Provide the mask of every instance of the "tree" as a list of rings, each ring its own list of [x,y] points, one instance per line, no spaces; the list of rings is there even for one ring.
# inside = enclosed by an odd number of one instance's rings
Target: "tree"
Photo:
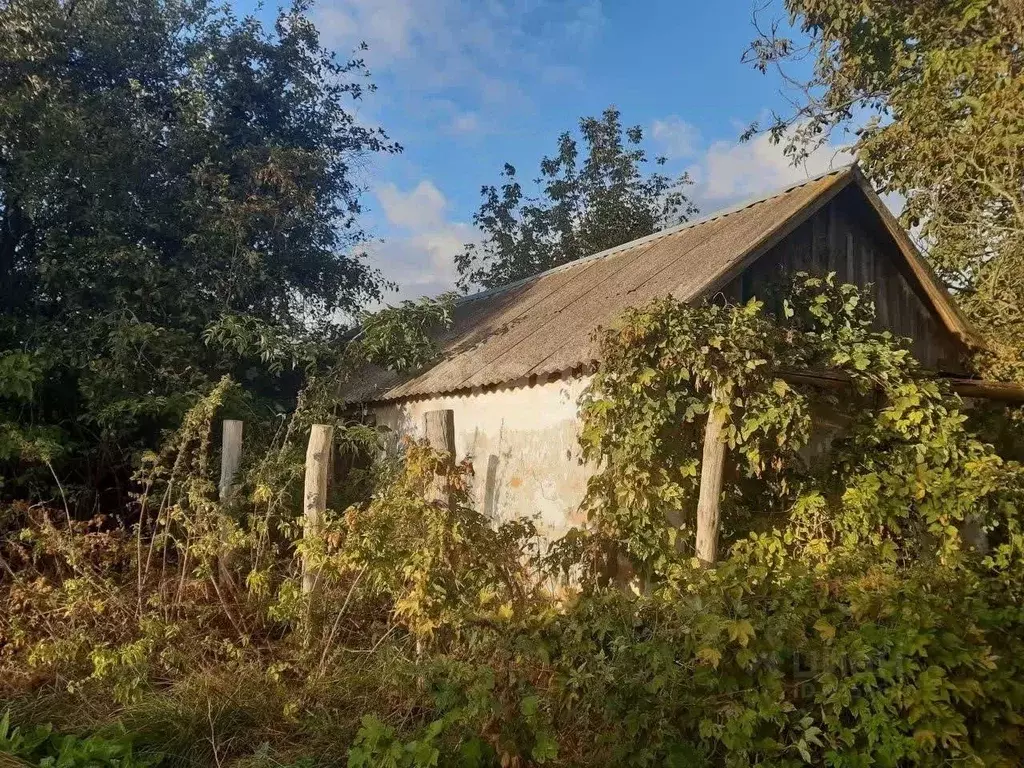
[[[272,376],[264,364],[271,340],[329,339],[339,331],[344,314],[379,296],[380,280],[358,254],[360,191],[352,166],[368,153],[399,151],[382,130],[358,123],[347,105],[373,89],[361,59],[340,61],[322,46],[303,0],[280,12],[273,29],[200,0],[13,0],[0,6],[0,350],[0,460],[24,491],[26,459],[49,464],[37,477],[58,473],[82,488],[110,487],[129,464],[132,451],[151,445],[157,432],[173,424],[200,392],[226,373],[284,404],[294,395],[298,377]]]
[[[1024,8],[1018,0],[866,0],[857,4],[840,0],[785,0],[791,19],[808,39],[804,46],[781,34],[778,22],[760,33],[746,57],[762,71],[775,66],[798,91],[797,108],[792,114],[775,116],[769,129],[777,140],[788,136],[788,152],[798,157],[824,142],[836,127],[855,127],[857,159],[881,190],[905,195],[904,224],[917,227],[929,258],[967,313],[988,337],[996,354],[983,361],[991,375],[1024,377],[1024,147]],[[815,62],[810,80],[793,78],[785,65],[808,56]]]
[[[583,160],[577,138],[568,131],[559,136],[556,156],[542,158],[535,196],[525,193],[512,164],[505,164],[500,185],[482,187],[483,203],[473,218],[482,235],[481,243],[469,243],[455,259],[463,290],[475,284],[490,288],[511,282],[652,233],[665,227],[686,221],[697,210],[682,191],[691,181],[686,173],[674,178],[657,171],[647,173],[648,156],[642,147],[643,133],[639,125],[623,130],[618,109],[609,106],[599,118],[585,117],[578,122],[585,153]],[[656,157],[653,163],[659,167],[665,165],[665,157]]]

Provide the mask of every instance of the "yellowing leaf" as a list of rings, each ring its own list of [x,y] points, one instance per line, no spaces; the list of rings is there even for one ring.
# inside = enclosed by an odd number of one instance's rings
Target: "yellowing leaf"
[[[755,631],[749,620],[745,619],[731,621],[726,624],[726,628],[730,641],[737,642],[743,647],[747,646],[751,637],[755,637]]]
[[[936,742],[936,734],[932,731],[924,729],[914,731],[913,738],[916,743],[920,745],[934,747]]]
[[[828,640],[834,639],[836,632],[836,628],[826,620],[823,618],[819,618],[812,627],[825,639]]]
[[[711,666],[717,668],[721,660],[721,653],[716,649],[709,647],[702,647],[696,653],[697,659],[703,663]]]

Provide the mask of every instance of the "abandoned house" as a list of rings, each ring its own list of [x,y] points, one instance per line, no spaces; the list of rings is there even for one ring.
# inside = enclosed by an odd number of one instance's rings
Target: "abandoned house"
[[[466,297],[456,305],[452,325],[437,340],[444,354],[430,368],[407,375],[370,370],[352,382],[344,397],[399,435],[424,436],[425,413],[444,410],[453,412],[455,455],[474,463],[476,508],[496,520],[533,515],[549,537],[581,522],[578,509],[593,469],[579,461],[577,402],[599,357],[594,330],[612,325],[625,309],[668,295],[688,301],[720,297],[744,302],[786,271],[835,272],[839,280],[870,287],[877,305],[877,324],[911,340],[918,360],[941,376],[963,375],[962,361],[970,348],[981,343],[908,237],[855,165],[801,183],[756,201],[628,243],[508,285]],[[966,395],[984,395],[982,383],[955,378],[955,386]]]

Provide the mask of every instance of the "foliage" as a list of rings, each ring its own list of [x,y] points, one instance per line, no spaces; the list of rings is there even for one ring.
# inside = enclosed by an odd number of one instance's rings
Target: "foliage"
[[[429,332],[450,325],[456,294],[449,292],[435,298],[423,298],[418,301],[405,300],[397,306],[389,306],[374,313],[361,313],[361,331],[358,339],[362,356],[369,361],[392,370],[411,370],[424,366],[435,357],[437,350]]]
[[[146,768],[160,763],[161,755],[138,756],[134,752],[131,740],[123,733],[113,738],[93,734],[84,738],[71,734],[55,734],[50,726],[37,726],[27,729],[11,726],[9,710],[0,719],[0,755],[6,754],[42,768],[93,768]]]
[[[49,461],[61,452],[60,433],[58,429],[44,425],[23,424],[19,418],[6,415],[4,411],[0,411],[0,463],[22,456]],[[36,357],[27,353],[10,351],[0,355],[0,402],[5,401],[13,406],[12,410],[30,407],[35,393],[43,381],[43,369]],[[0,475],[0,489],[4,478]]]
[[[0,698],[36,690],[55,690],[58,697],[91,701],[102,690],[106,705],[155,750],[203,759],[217,755],[217,744],[198,749],[184,738],[215,728],[265,736],[283,710],[297,732],[303,728],[298,714],[313,702],[336,701],[338,689],[353,697],[358,688],[347,675],[357,675],[371,692],[398,684],[404,647],[411,641],[417,654],[493,627],[508,626],[537,600],[522,557],[534,534],[529,522],[513,522],[496,530],[467,504],[467,468],[416,443],[408,446],[401,467],[378,467],[368,486],[380,488],[371,500],[338,513],[330,511],[319,536],[302,531],[300,497],[305,430],[312,417],[303,405],[275,435],[248,434],[247,460],[230,499],[219,498],[213,475],[212,433],[219,411],[237,392],[237,385],[226,378],[193,407],[159,454],[147,456],[136,478],[140,487],[138,523],[133,532],[104,517],[80,523],[49,509],[15,508],[10,526],[21,530],[1,543],[0,564],[9,578],[1,587],[5,608],[0,617]],[[341,440],[357,450],[380,451],[378,431],[338,421]],[[337,745],[349,745],[359,727],[359,703],[343,702],[352,712],[332,729]],[[314,597],[302,594],[303,562],[317,573]],[[237,695],[259,703],[241,710],[227,701]],[[426,501],[427,488],[438,488],[448,501]],[[175,681],[182,693],[161,692],[164,681]],[[366,658],[365,665],[347,661],[354,648]],[[212,712],[189,713],[202,699]],[[332,492],[332,505],[347,496],[344,488]]]
[[[1016,478],[1016,466],[1006,468],[990,447],[968,437],[960,407],[941,383],[925,378],[902,342],[873,329],[874,307],[851,285],[836,285],[833,278],[798,277],[782,294],[778,317],[770,317],[759,299],[743,305],[689,306],[670,298],[626,313],[619,327],[604,333],[601,365],[582,406],[584,455],[604,463],[588,489],[588,507],[598,533],[623,542],[632,558],[659,568],[681,552],[690,552],[705,413],[714,408],[726,413],[726,442],[738,461],[726,481],[727,538],[761,529],[798,510],[802,520],[819,534],[827,527],[830,544],[845,536],[873,538],[872,530],[899,539],[903,548],[924,539],[906,526],[922,526],[945,542],[944,530],[974,518],[989,519]],[[843,435],[817,460],[807,446],[812,420],[826,412],[831,423],[843,426]],[[839,393],[809,383],[792,372],[827,371],[845,388]],[[819,509],[828,519],[810,522],[811,509]],[[849,511],[837,517],[836,504]]]
[[[1013,701],[1020,695],[1016,639],[1005,633],[1020,625],[1019,609],[995,592],[975,593],[976,580],[960,572],[915,565],[903,570],[876,557],[881,550],[870,546],[814,569],[800,562],[800,550],[785,546],[777,535],[766,535],[734,548],[732,556],[710,574],[695,570],[646,597],[631,599],[612,594],[587,599],[552,627],[546,649],[554,661],[553,693],[559,700],[576,702],[573,725],[593,719],[594,746],[587,745],[583,764],[795,765],[938,764],[957,759],[1015,760]],[[573,733],[572,726],[557,719],[556,733]]]
[[[468,497],[472,466],[466,462],[449,470],[450,457],[419,443],[407,444],[402,470],[393,482],[386,483],[365,508],[352,507],[341,520],[335,536],[342,540],[335,565],[362,578],[364,588],[371,596],[385,596],[394,607],[395,620],[417,637],[430,640],[439,630],[456,633],[472,621],[508,622],[532,595],[525,561],[536,534],[531,521],[511,521],[494,528],[486,517],[471,508]]]
[[[326,414],[314,396],[276,429],[257,434],[233,495],[222,502],[213,483],[212,425],[238,388],[227,379],[213,389],[140,472],[140,524],[132,531],[110,520],[77,523],[53,508],[20,506],[0,554],[0,691],[26,734],[35,722],[107,736],[119,725],[132,735],[134,754],[163,754],[178,764],[410,766],[718,766],[1017,765],[1024,759],[1024,657],[1022,469],[970,434],[957,397],[921,373],[902,342],[872,329],[872,307],[855,288],[803,275],[764,305],[688,307],[666,299],[633,312],[603,338],[607,353],[585,408],[588,454],[605,462],[591,492],[591,524],[546,553],[574,577],[543,590],[529,520],[493,526],[469,504],[470,466],[414,442],[369,472],[368,497],[353,504],[332,495],[322,531],[303,534],[299,509],[303,442],[309,423]],[[691,561],[686,515],[700,443],[683,441],[713,406],[726,411],[733,463],[723,521],[730,547],[712,570]],[[586,561],[595,547],[629,561],[646,579],[636,592],[612,586]],[[345,443],[379,455],[383,441],[375,429],[333,420]],[[829,451],[814,447],[810,430],[825,405],[844,419]],[[783,366],[830,374],[842,389],[812,387]],[[302,560],[316,575],[312,597],[302,591]]]
[[[85,509],[123,502],[134,451],[151,448],[201,394],[226,373],[282,410],[293,404],[302,376],[289,370],[290,350],[306,347],[298,367],[308,367],[311,349],[339,348],[340,325],[367,300],[380,297],[380,281],[357,251],[367,237],[359,226],[360,190],[353,168],[365,154],[398,151],[381,130],[358,123],[350,107],[373,89],[361,59],[338,60],[324,48],[301,0],[281,12],[270,30],[254,17],[236,18],[228,9],[203,2],[15,0],[0,11],[0,265],[0,428],[7,498],[58,496],[52,477],[61,477],[70,504]],[[36,471],[41,432],[62,450],[46,452],[55,470]]]
[[[482,244],[469,243],[455,259],[462,288],[478,285],[490,288],[514,281],[646,235],[685,220],[697,210],[682,191],[691,181],[686,173],[674,179],[658,171],[646,173],[647,153],[640,147],[644,134],[639,126],[623,129],[618,109],[609,106],[600,117],[581,118],[578,129],[585,146],[584,159],[576,138],[568,131],[559,137],[557,155],[542,159],[535,197],[524,190],[512,165],[505,164],[500,185],[482,187],[483,201],[473,220],[483,236]],[[656,167],[665,164],[665,158],[654,158]]]
[[[993,378],[1021,377],[1022,364],[1021,338],[1024,327],[1024,84],[1024,54],[1019,43],[1024,35],[1024,15],[1017,0],[927,0],[913,3],[885,0],[850,3],[839,0],[786,0],[790,18],[807,38],[806,46],[780,33],[778,23],[763,31],[747,56],[761,70],[810,58],[814,63],[813,75],[806,82],[782,71],[788,82],[797,88],[795,113],[776,117],[769,128],[777,140],[792,126],[798,128],[786,149],[797,159],[821,144],[837,126],[857,127],[854,148],[863,167],[883,192],[897,192],[905,197],[904,223],[917,226],[930,261],[957,295],[961,306],[984,332],[994,351],[983,361]]]
[[[479,640],[472,654],[481,666],[466,679],[466,663],[449,658],[432,711],[402,737],[395,721],[366,721],[350,757],[350,765],[385,765],[390,757],[402,765],[496,765],[518,760],[561,765],[838,766],[969,763],[1011,765],[1019,761],[1021,682],[1021,607],[986,576],[946,566],[893,564],[881,547],[865,546],[816,564],[802,561],[802,550],[771,533],[744,541],[711,573],[696,567],[644,595],[598,590],[553,613]],[[500,702],[512,697],[521,712],[540,713],[532,727]],[[481,762],[474,737],[492,746]],[[447,688],[455,684],[462,693],[454,697]]]
[[[759,477],[788,458],[791,462],[807,439],[810,421],[806,399],[790,395],[790,388],[771,367],[798,349],[776,325],[762,315],[762,304],[754,301],[742,307],[692,307],[673,299],[664,299],[642,309],[626,311],[621,327],[606,333],[602,348],[603,362],[581,406],[583,456],[593,461],[604,460],[603,470],[590,481],[586,505],[598,532],[604,536],[625,541],[629,555],[640,562],[650,561],[681,546],[692,525],[684,519],[688,503],[696,498],[703,419],[712,408],[727,412],[729,446],[743,456],[746,474]],[[727,498],[737,498],[741,492],[735,483],[726,489]],[[676,518],[678,526],[669,525],[668,517]]]

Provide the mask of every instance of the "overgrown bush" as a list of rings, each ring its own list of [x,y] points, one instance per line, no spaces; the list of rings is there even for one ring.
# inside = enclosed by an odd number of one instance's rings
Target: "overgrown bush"
[[[969,431],[963,402],[918,368],[902,341],[872,329],[872,309],[853,287],[801,277],[774,318],[759,304],[690,307],[667,299],[631,313],[604,337],[605,359],[583,407],[587,455],[602,462],[588,495],[589,524],[537,555],[529,520],[495,528],[468,504],[468,466],[413,442],[397,464],[383,459],[371,476],[369,499],[346,507],[335,499],[321,536],[301,539],[297,494],[304,428],[327,413],[311,399],[253,455],[229,504],[220,503],[211,479],[210,424],[232,385],[226,381],[192,411],[182,428],[140,473],[140,525],[130,532],[112,520],[76,523],[58,508],[18,508],[22,533],[4,542],[0,682],[19,722],[100,728],[119,721],[142,746],[179,765],[293,763],[363,766],[583,766],[1018,765],[1024,758],[1024,587],[1020,523],[1023,471]],[[702,418],[713,407],[725,412],[731,460],[723,522],[728,555],[710,569],[693,560],[690,540]],[[627,561],[640,577],[632,591],[609,585],[607,564]],[[340,434],[375,451],[373,429],[337,422]],[[825,409],[837,424],[826,447],[810,439]],[[301,559],[317,574],[312,596],[301,589]],[[555,593],[540,588],[551,571],[572,576]],[[836,390],[795,374],[827,370]]]
[[[429,703],[410,695],[423,681],[419,667],[431,650],[461,643],[470,635],[509,626],[540,602],[524,555],[533,545],[533,526],[526,520],[496,528],[468,506],[467,477],[472,468],[417,443],[408,444],[400,464],[382,459],[366,486],[379,488],[365,503],[329,512],[318,537],[303,536],[300,515],[303,425],[325,413],[301,407],[260,452],[252,452],[231,498],[222,501],[213,480],[211,439],[217,411],[236,386],[226,378],[192,409],[161,452],[147,457],[139,473],[138,522],[133,531],[106,517],[80,522],[55,508],[14,507],[0,556],[7,575],[0,588],[5,607],[0,617],[0,694],[20,717],[65,728],[100,727],[115,719],[169,760],[198,765],[273,742],[277,758],[289,753],[291,739],[303,745],[296,758],[317,747],[342,758],[356,735],[362,715],[388,701],[412,714]],[[381,450],[380,434],[361,425],[338,422],[342,441],[365,450]],[[313,594],[302,593],[302,561],[317,574]],[[429,489],[440,491],[437,501],[425,499]]]
[[[681,554],[692,552],[692,507],[697,495],[703,417],[710,409],[725,411],[728,448],[735,460],[726,482],[724,532],[728,540],[778,528],[826,549],[841,544],[889,544],[901,558],[951,557],[962,548],[961,529],[975,524],[1000,542],[1017,546],[1016,508],[1021,499],[1021,470],[967,431],[965,407],[944,382],[922,371],[904,341],[874,329],[874,307],[853,285],[836,285],[833,279],[799,275],[785,291],[778,315],[769,315],[759,300],[740,306],[690,306],[670,298],[627,313],[620,326],[604,335],[604,360],[582,407],[584,454],[605,464],[590,484],[587,503],[596,533],[622,541],[632,558],[660,573]],[[814,422],[825,441],[808,450]]]
[[[406,445],[403,469],[364,507],[351,507],[330,536],[340,542],[335,559],[327,561],[342,573],[350,572],[363,581],[366,596],[385,598],[393,607],[395,621],[421,640],[431,639],[440,631],[453,641],[453,635],[481,622],[502,624],[529,607],[536,593],[529,572],[530,552],[536,548],[536,533],[531,520],[516,520],[492,527],[491,522],[470,507],[468,481],[473,468],[468,462],[454,468],[447,467],[450,457],[415,441]],[[428,500],[439,483],[444,501]]]

